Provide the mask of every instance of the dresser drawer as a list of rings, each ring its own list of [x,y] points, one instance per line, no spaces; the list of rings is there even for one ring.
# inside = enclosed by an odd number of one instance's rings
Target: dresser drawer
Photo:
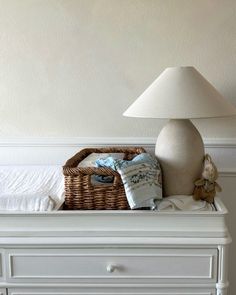
[[[78,282],[84,282],[93,280],[93,282],[124,282],[147,282],[168,280],[172,282],[181,281],[184,283],[187,281],[216,282],[216,273],[217,249],[161,249],[145,248],[139,249],[123,248],[115,249],[111,248],[107,249],[99,248],[101,249],[24,249],[8,250],[7,255],[8,262],[7,279],[10,281],[50,281],[60,280],[60,282],[76,280]]]
[[[161,295],[215,295],[217,291],[213,288],[174,288],[166,287],[168,288],[150,287],[134,287],[120,286],[115,288],[113,287],[100,287],[96,286],[96,288],[90,287],[79,287],[75,288],[71,287],[63,288],[59,287],[55,288],[55,287],[51,288],[47,287],[35,288],[30,287],[28,288],[8,288],[8,295],[93,295],[97,294],[104,295]]]

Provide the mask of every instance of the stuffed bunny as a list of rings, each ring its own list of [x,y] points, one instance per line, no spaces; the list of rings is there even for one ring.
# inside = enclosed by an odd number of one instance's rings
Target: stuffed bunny
[[[208,202],[209,203],[213,203],[215,195],[216,195],[216,191],[220,192],[222,190],[218,183],[217,184],[216,180],[218,177],[218,172],[216,167],[211,158],[207,153],[204,158],[204,163],[203,168],[202,177],[195,182],[195,186],[193,194],[193,198],[196,200],[204,200]]]

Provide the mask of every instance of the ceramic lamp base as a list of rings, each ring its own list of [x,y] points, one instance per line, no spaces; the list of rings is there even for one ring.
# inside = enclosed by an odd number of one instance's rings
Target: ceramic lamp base
[[[163,186],[164,196],[177,195],[191,195],[193,192],[195,180],[201,176],[204,154],[204,145],[200,134],[194,125],[187,119],[173,119],[168,122],[161,131],[157,139],[155,153],[161,165],[163,174]]]

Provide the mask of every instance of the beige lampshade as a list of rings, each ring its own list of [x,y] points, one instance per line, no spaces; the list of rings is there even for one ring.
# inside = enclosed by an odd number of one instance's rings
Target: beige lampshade
[[[198,118],[221,117],[236,115],[236,108],[227,101],[194,67],[172,67],[166,69],[123,114],[125,116],[132,117],[155,118],[183,119],[190,118]]]

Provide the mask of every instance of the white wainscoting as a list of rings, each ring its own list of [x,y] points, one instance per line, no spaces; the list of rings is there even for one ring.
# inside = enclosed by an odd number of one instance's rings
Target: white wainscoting
[[[66,160],[80,149],[86,147],[119,146],[142,146],[149,151],[154,152],[156,138],[130,138],[126,137],[122,138],[121,137],[97,138],[94,137],[90,138],[71,138],[18,138],[0,139],[0,165],[62,165]],[[204,141],[207,152],[211,154],[219,169],[224,175],[231,175],[236,173],[236,139],[205,139]]]
[[[65,161],[78,151],[80,149],[85,147],[116,146],[142,146],[152,153],[154,150],[156,138],[98,138],[92,137],[94,138],[16,138],[0,139],[0,165],[63,165]],[[234,271],[236,268],[236,257],[233,250],[236,244],[236,216],[236,198],[235,194],[236,188],[236,138],[228,139],[206,139],[204,140],[206,152],[210,154],[215,162],[220,172],[220,176],[219,181],[223,189],[222,196],[229,211],[228,220],[229,229],[233,239],[233,243],[231,247],[230,272],[229,276],[231,288],[230,294],[236,294],[236,282],[234,279]]]

